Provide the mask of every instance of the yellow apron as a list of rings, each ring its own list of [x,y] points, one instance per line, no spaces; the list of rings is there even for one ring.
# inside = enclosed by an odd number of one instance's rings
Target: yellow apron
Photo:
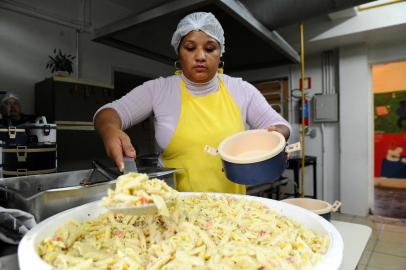
[[[233,134],[244,130],[244,127],[240,111],[221,79],[219,77],[219,90],[206,96],[194,96],[189,93],[183,80],[182,79],[180,84],[181,96],[181,111],[177,127],[169,143],[162,156],[165,167],[176,168],[183,168],[184,170],[176,175],[175,185],[177,190],[181,191],[196,192],[217,192],[245,194],[245,186],[233,183],[226,178],[222,169],[222,163],[220,157],[210,155],[204,151],[204,146],[209,145],[217,148],[220,142],[227,137]]]

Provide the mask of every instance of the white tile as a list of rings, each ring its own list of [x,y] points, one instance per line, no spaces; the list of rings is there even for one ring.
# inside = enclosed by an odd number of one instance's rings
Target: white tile
[[[351,222],[359,224],[362,224],[368,226],[374,230],[376,230],[378,231],[382,230],[385,224],[376,222],[375,223],[371,215],[367,217],[355,217]]]
[[[372,253],[372,251],[365,250],[362,255],[360,259],[359,264],[363,265],[367,265],[370,257]]]
[[[351,222],[354,218],[356,216],[345,214],[344,214],[336,212],[334,213],[335,212],[331,213],[331,219],[334,220],[342,221],[347,222]]]
[[[373,251],[377,243],[377,238],[372,238],[372,236],[369,240],[365,249],[367,251]]]
[[[406,226],[396,225],[388,224],[384,224],[383,230],[386,231],[397,232],[402,233],[406,233]]]
[[[406,234],[397,232],[393,232],[384,230],[378,236],[378,240],[380,240],[386,242],[391,242],[406,243]]]
[[[376,252],[373,252],[369,261],[367,269],[371,269],[368,267],[373,267],[378,269],[391,270],[404,270],[406,266],[406,258],[384,254]]]
[[[404,257],[406,257],[406,242],[391,242],[379,240],[378,241],[373,251],[376,252]],[[406,270],[406,265],[405,268]]]

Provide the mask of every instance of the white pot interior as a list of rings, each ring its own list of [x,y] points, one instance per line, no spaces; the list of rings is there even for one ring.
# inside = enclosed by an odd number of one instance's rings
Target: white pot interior
[[[290,199],[287,199],[283,200],[284,202],[298,206],[313,212],[320,215],[321,214],[325,214],[331,211],[332,206],[331,205],[331,204],[325,201],[315,199],[307,198],[294,198]]]
[[[229,162],[240,164],[244,164],[258,162],[271,158],[279,154],[284,149],[286,141],[281,133],[274,131],[270,132],[264,129],[259,130],[252,130],[241,132],[227,138],[221,142],[218,148],[218,152],[223,159]]]

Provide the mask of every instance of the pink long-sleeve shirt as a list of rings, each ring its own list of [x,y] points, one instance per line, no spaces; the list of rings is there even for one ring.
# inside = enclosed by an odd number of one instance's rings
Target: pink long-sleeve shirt
[[[159,146],[163,149],[168,145],[178,124],[181,108],[181,101],[180,80],[183,79],[190,94],[196,96],[204,96],[214,92],[218,91],[218,77],[216,76],[208,82],[203,84],[194,83],[189,80],[182,74],[148,81],[137,87],[121,98],[100,108],[95,115],[101,110],[107,108],[115,109],[121,119],[122,129],[128,128],[144,120],[154,112],[155,137]],[[271,107],[260,92],[254,86],[240,78],[235,78],[221,73],[219,76],[223,81],[240,110],[244,123],[253,129],[266,128],[275,125],[286,125],[291,131],[291,127],[287,121]]]

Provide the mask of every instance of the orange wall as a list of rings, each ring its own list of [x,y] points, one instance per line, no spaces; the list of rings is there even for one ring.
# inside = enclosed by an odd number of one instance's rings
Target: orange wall
[[[402,90],[406,90],[406,60],[401,62],[397,62],[385,64],[373,65],[372,68],[372,84],[373,92],[376,93],[390,92]]]

